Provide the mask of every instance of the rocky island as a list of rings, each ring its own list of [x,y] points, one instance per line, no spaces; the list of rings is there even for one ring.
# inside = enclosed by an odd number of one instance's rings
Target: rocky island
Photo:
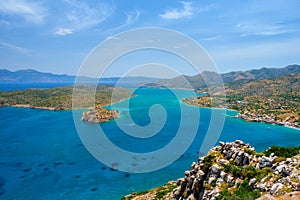
[[[239,140],[232,142],[220,142],[220,145],[211,149],[206,156],[199,158],[197,162],[192,163],[190,169],[184,172],[184,177],[177,180],[168,182],[166,185],[152,189],[148,191],[138,192],[133,193],[122,198],[122,200],[144,200],[148,199],[185,200],[210,200],[259,199],[261,200],[268,199],[272,200],[277,199],[300,199],[300,147],[286,148],[273,146],[262,153],[255,152],[254,148]]]
[[[88,122],[91,123],[97,123],[106,122],[119,117],[119,111],[111,110],[105,109],[107,108],[102,107],[102,105],[97,105],[95,108],[95,109],[85,112],[82,115],[82,121]]]

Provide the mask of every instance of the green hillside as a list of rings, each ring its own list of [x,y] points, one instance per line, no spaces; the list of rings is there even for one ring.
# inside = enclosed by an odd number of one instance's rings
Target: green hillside
[[[186,88],[190,89],[191,86],[194,89],[202,89],[206,87],[208,82],[210,86],[215,84],[215,83],[220,81],[220,76],[225,84],[230,83],[237,83],[237,84],[255,80],[272,79],[277,77],[286,75],[291,74],[300,74],[300,65],[290,65],[282,68],[267,68],[255,69],[244,71],[235,71],[227,73],[221,74],[220,75],[215,72],[205,71],[199,74],[192,76],[183,75],[170,79],[164,79],[154,82],[146,84],[144,85],[151,87],[159,87],[163,86],[171,88]]]
[[[49,89],[35,89],[19,90],[7,92],[0,92],[0,105],[4,106],[7,105],[27,105],[30,107],[38,107],[53,108],[56,110],[61,110],[72,109],[72,100],[73,86],[65,86]],[[97,87],[95,98],[95,105],[106,105],[111,103],[111,96],[114,89],[119,92],[114,101],[118,101],[125,98],[129,97],[131,94],[129,89],[121,88],[108,85],[101,85]],[[93,95],[92,86],[83,85],[79,85],[76,89],[78,95],[76,100],[81,106],[81,108],[88,108],[92,106],[94,102],[92,100]]]
[[[203,107],[225,107],[236,110],[240,112],[240,117],[248,121],[261,121],[269,123],[299,127],[300,121],[300,74],[290,74],[270,79],[256,80],[241,80],[232,82],[225,84],[226,97],[213,94],[203,97],[185,99],[184,102],[193,105],[197,105]],[[198,91],[200,93],[207,92],[206,88]]]

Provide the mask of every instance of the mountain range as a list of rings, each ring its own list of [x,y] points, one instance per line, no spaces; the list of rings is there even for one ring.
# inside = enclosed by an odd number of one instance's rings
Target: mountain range
[[[289,74],[300,74],[300,65],[289,65],[285,67],[281,68],[267,68],[255,69],[244,71],[235,71],[227,73],[221,74],[224,83],[237,82],[256,80],[270,79]],[[189,83],[193,89],[200,89],[206,86],[205,80],[208,82],[212,83],[217,80],[219,76],[216,72],[205,71],[201,73],[194,76],[183,75],[170,79],[162,79],[155,82],[149,83],[145,86],[154,87],[159,87],[182,88],[189,88]]]
[[[215,72],[205,71],[201,73],[193,76],[182,75],[174,78],[168,79],[164,79],[144,77],[126,77],[122,78],[118,77],[101,78],[99,82],[102,83],[114,85],[121,80],[122,86],[142,85],[150,87],[161,87],[163,86],[173,88],[189,88],[189,85],[191,85],[193,89],[198,89],[202,88],[206,86],[205,80],[212,83],[220,76]],[[279,76],[290,74],[300,74],[300,65],[293,64],[282,68],[267,68],[255,69],[244,71],[235,71],[227,73],[221,74],[224,83],[225,83],[254,80],[270,79],[275,78]],[[59,74],[45,73],[30,69],[26,70],[10,71],[6,69],[0,69],[0,82],[44,82],[48,83],[55,82],[74,82],[77,76],[72,76],[64,74],[58,75]],[[86,82],[96,82],[99,80],[95,78],[85,77],[80,77],[80,80]]]
[[[68,83],[68,82],[72,83],[76,80],[76,76],[72,76],[64,74],[57,74],[40,72],[32,69],[14,71],[10,71],[6,69],[0,69],[0,82],[13,82],[34,83],[32,82],[41,83],[61,83],[65,82]],[[143,77],[136,76],[138,77],[115,77],[101,78],[99,82],[105,84],[109,84],[114,85],[119,81],[121,81],[121,85],[132,85],[143,82],[143,83],[156,81],[160,79],[157,78]],[[81,77],[79,78],[81,82],[91,82],[95,83],[99,80],[95,78],[85,77]]]

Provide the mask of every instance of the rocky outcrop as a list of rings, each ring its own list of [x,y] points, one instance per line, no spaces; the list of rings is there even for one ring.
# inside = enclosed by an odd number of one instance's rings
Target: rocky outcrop
[[[276,197],[269,194],[266,194],[256,200],[299,200],[300,198],[300,192],[296,191],[297,192],[293,192],[289,193]]]
[[[82,115],[82,121],[88,122],[91,123],[95,123],[106,122],[116,118],[119,116],[119,112],[114,110],[109,110],[105,108],[104,109],[101,105],[97,105],[95,109],[85,112]]]
[[[279,196],[286,196],[290,195],[297,198],[300,192],[292,193],[290,192],[300,191],[300,154],[290,158],[284,158],[276,156],[273,152],[268,156],[262,153],[256,153],[253,147],[237,139],[235,142],[220,142],[220,145],[215,147],[210,150],[207,156],[199,158],[197,162],[192,163],[190,170],[184,172],[184,177],[177,180],[175,188],[173,191],[167,194],[161,199],[178,200],[199,200],[228,199],[251,199],[262,198],[270,196],[275,199]]]

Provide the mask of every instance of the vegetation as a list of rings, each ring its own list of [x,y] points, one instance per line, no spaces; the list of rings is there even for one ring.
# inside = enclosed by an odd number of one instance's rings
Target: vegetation
[[[68,86],[49,89],[34,89],[20,90],[8,92],[0,92],[0,107],[7,106],[17,106],[35,108],[39,108],[53,110],[63,110],[76,109],[95,108],[91,110],[86,112],[82,114],[82,120],[88,122],[92,123],[96,123],[105,122],[113,119],[119,117],[119,111],[109,110],[102,106],[117,102],[123,99],[131,96],[131,90],[123,88],[110,86],[111,85],[97,85],[96,92],[94,87],[86,85],[77,85],[76,87]]]
[[[227,84],[233,83],[238,85],[246,83],[250,81],[257,80],[269,79],[273,79],[279,76],[283,76],[289,74],[300,74],[300,65],[290,65],[283,68],[266,68],[256,69],[244,71],[235,71],[219,75],[218,73],[210,71],[204,71],[201,73],[194,76],[188,76],[184,75],[178,76],[174,78],[168,79],[162,79],[158,81],[144,85],[151,87],[157,87],[182,88],[191,89],[191,88],[199,90],[205,88],[208,84],[212,86],[219,82],[220,84],[220,77],[222,78],[224,83]]]
[[[225,85],[226,93],[226,97],[215,94],[208,95],[203,97],[189,98],[184,100],[187,104],[200,106],[203,107],[225,107],[239,111],[241,117],[248,121],[260,121],[270,123],[300,127],[300,74],[290,74],[271,79],[255,80],[242,80],[230,82]],[[207,92],[207,89],[197,91],[201,93]]]
[[[242,178],[246,180],[251,180],[249,179],[255,178],[256,180],[260,180],[264,177],[270,172],[269,168],[260,169],[256,169],[256,168],[250,165],[244,166],[238,166],[231,164],[229,164],[224,166],[224,171],[231,174],[236,178],[238,177]]]
[[[111,97],[113,92],[117,94],[113,100],[113,103],[120,100],[125,98],[130,97],[130,90],[128,89],[110,86],[108,85],[99,85],[96,90],[95,97],[94,96],[93,87],[86,85],[79,85],[74,88],[70,86],[59,87],[50,89],[35,89],[19,90],[7,92],[0,92],[0,105],[26,105],[29,107],[35,107],[54,108],[57,110],[61,110],[72,109],[72,102],[73,88],[78,95],[74,96],[76,104],[78,104],[78,108],[88,108],[94,105],[106,105],[110,104],[112,100]]]
[[[256,199],[261,196],[260,193],[260,191],[256,189],[257,190],[252,190],[250,187],[249,182],[248,180],[244,180],[243,182],[237,185],[237,188],[232,195],[227,188],[225,188],[221,191],[217,197],[217,200],[252,200]]]
[[[171,183],[167,184],[163,187],[159,187],[158,191],[156,193],[154,200],[159,200],[164,199],[165,196],[169,193],[173,191],[176,187],[176,185],[174,184],[169,184]]]
[[[215,157],[211,155],[207,155],[209,156],[204,157],[203,161],[204,165],[202,166],[202,170],[205,174],[206,173],[208,172],[210,168],[213,164],[215,160]]]
[[[148,194],[147,199],[160,200],[166,199],[165,198],[165,196],[173,191],[176,187],[176,183],[174,182],[170,182],[163,186],[160,186],[150,190],[146,190],[141,192],[135,192],[131,194],[121,198],[121,200],[130,200],[137,197],[141,196],[146,195]]]
[[[250,146],[244,146],[239,149],[244,152],[249,152],[251,156],[256,157],[246,165],[237,165],[235,161],[224,156],[220,149],[216,150],[212,149],[207,156],[200,158],[198,163],[200,168],[204,173],[204,182],[197,180],[195,183],[195,178],[191,178],[197,176],[198,169],[193,163],[190,173],[191,175],[187,176],[183,179],[179,179],[179,182],[172,181],[163,186],[160,186],[147,191],[143,191],[138,193],[133,193],[122,198],[122,200],[139,199],[153,199],[155,200],[181,198],[187,198],[193,194],[195,198],[199,198],[196,194],[200,194],[201,188],[191,187],[198,183],[200,187],[204,187],[205,192],[209,193],[216,189],[215,191],[219,191],[216,196],[216,200],[253,200],[258,198],[263,194],[262,192],[266,190],[266,186],[262,186],[262,188],[257,187],[255,183],[263,183],[261,184],[277,182],[281,175],[277,173],[279,171],[274,171],[276,165],[274,162],[272,167],[256,167],[259,162],[259,157],[265,156],[269,157],[272,152],[277,156],[288,157],[292,158],[294,156],[299,154],[300,146],[296,147],[289,147],[287,148],[274,146],[263,152],[259,153],[255,152]],[[295,190],[285,185],[278,192],[278,194],[283,194],[283,192],[291,192]],[[222,177],[220,172],[212,171],[212,166],[215,165],[226,175]],[[290,179],[295,183],[297,183],[295,177]],[[219,163],[222,159],[224,164]],[[182,191],[182,187],[187,187]],[[287,162],[284,166],[288,167]],[[227,159],[227,163],[223,161]],[[276,163],[279,162],[275,160]]]
[[[272,155],[270,154],[275,153],[273,154],[279,157],[285,158],[292,157],[300,153],[300,147],[283,147],[277,146],[273,146],[268,149],[264,151],[264,154],[267,156]]]

